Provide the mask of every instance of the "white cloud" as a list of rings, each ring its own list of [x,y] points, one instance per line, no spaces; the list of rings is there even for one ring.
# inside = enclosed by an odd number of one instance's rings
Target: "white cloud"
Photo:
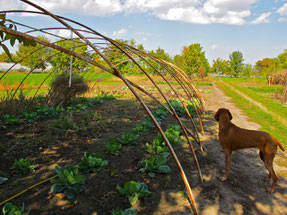
[[[128,31],[129,30],[123,28],[117,31],[114,31],[113,34],[113,36],[118,37],[120,37],[126,34]]]
[[[11,10],[13,8],[15,9],[19,7],[19,1],[13,0],[1,0],[0,3],[0,10],[2,11],[7,10]]]
[[[103,16],[112,15],[114,14],[122,11],[122,6],[120,2],[120,0],[30,0],[33,2],[49,11],[56,13],[71,13],[84,15],[97,16]],[[24,8],[28,10],[35,10],[32,6],[25,4]]]
[[[190,23],[205,24],[217,23],[241,25],[246,23],[245,18],[251,15],[250,9],[253,4],[260,0],[240,0],[242,1],[234,0],[194,0],[196,1],[185,0],[127,0],[125,4],[125,12],[130,13],[145,13],[147,12],[163,20],[178,21]]]
[[[66,38],[71,38],[71,30],[61,29],[60,31],[59,29],[58,36]],[[74,32],[72,35],[73,38],[78,37]]]
[[[151,33],[145,32],[135,32],[134,35],[147,36],[151,36]]]
[[[259,0],[30,0],[48,10],[55,13],[70,13],[93,16],[107,16],[122,13],[130,14],[131,13],[146,13],[163,20],[186,22],[186,23],[207,24],[219,23],[223,24],[240,25],[248,23],[246,20],[251,14],[251,9]],[[1,4],[14,2],[14,7],[17,0],[1,0]],[[287,13],[283,7],[277,11],[281,14]],[[28,10],[33,9],[28,4],[23,7]],[[13,9],[13,5],[9,7]]]
[[[211,46],[211,50],[215,50],[218,46],[217,44],[214,44]]]
[[[285,3],[282,7],[277,10],[277,14],[278,13],[282,16],[287,16],[287,3]]]
[[[278,22],[287,22],[287,18],[280,18],[279,17]]]
[[[253,24],[257,24],[264,23],[268,23],[271,21],[267,18],[271,15],[271,12],[265,12],[263,13],[257,18],[250,23]]]

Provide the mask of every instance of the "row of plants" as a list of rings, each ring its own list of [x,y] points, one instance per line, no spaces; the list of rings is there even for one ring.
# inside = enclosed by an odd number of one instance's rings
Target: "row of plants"
[[[71,111],[78,112],[82,110],[85,110],[98,104],[102,104],[105,100],[110,100],[117,99],[112,95],[105,94],[103,95],[99,95],[92,99],[90,99],[82,97],[77,98],[72,102],[68,105],[64,107],[57,107],[41,106],[37,106],[33,107],[34,111],[25,111],[20,115],[6,114],[2,116],[2,118],[3,122],[7,125],[17,125],[24,122],[31,122],[36,121],[40,119],[47,118],[53,118],[58,116],[62,113],[66,111]]]
[[[64,193],[69,200],[81,192],[86,189],[85,184],[86,177],[79,174],[79,169],[84,173],[95,172],[99,172],[103,167],[108,165],[108,161],[104,160],[100,157],[90,153],[86,152],[81,159],[81,163],[75,166],[76,167],[69,166],[61,168],[57,166],[55,168],[55,172],[57,173],[57,177],[51,180],[53,184],[50,190],[53,193]],[[119,154],[122,147],[122,145],[132,145],[137,143],[135,141],[139,135],[155,127],[150,119],[145,119],[134,128],[132,133],[124,133],[117,139],[106,144],[106,152],[116,155]],[[129,181],[124,184],[123,188],[118,184],[116,188],[121,195],[127,196],[131,204],[134,205],[139,198],[152,194],[148,190],[147,185],[143,183],[137,183],[133,181]],[[22,158],[15,161],[12,168],[18,175],[27,175],[27,174],[35,171],[35,165],[27,158]],[[3,209],[3,213],[9,214],[15,211],[19,214],[29,214],[24,212],[24,205],[20,207],[7,203]],[[111,214],[137,214],[137,211],[133,208],[129,208],[125,210],[113,210]],[[167,115],[167,111],[159,107],[154,113],[160,122]],[[104,99],[112,99],[103,97],[101,101],[102,103]],[[80,109],[85,110],[85,107]],[[83,102],[82,98],[80,102]],[[72,105],[67,107],[73,107]]]
[[[174,99],[176,100],[169,100],[170,103],[175,110],[179,117],[187,117],[188,115],[185,109],[182,105],[181,101],[178,99]],[[198,99],[194,98],[192,98],[192,101],[187,101],[187,102],[183,100],[183,101],[186,105],[186,107],[189,112],[191,116],[195,116],[196,115],[196,111],[195,108],[199,108],[200,106],[200,101]]]
[[[55,171],[58,177],[51,180],[53,184],[51,188],[51,193],[65,193],[68,199],[72,198],[79,193],[86,189],[85,184],[86,177],[79,174],[79,170],[86,174],[92,172],[99,172],[104,167],[108,165],[108,161],[104,160],[100,157],[90,153],[86,152],[82,158],[81,163],[73,167],[69,166],[61,168],[57,166],[55,167]],[[138,172],[146,173],[150,177],[155,177],[155,173],[169,173],[170,169],[166,164],[169,154],[168,149],[161,135],[159,133],[151,144],[146,143],[147,156],[140,162],[141,166]],[[136,125],[131,133],[122,133],[119,138],[106,144],[106,152],[115,155],[119,154],[123,146],[132,145],[136,144],[136,138],[154,128],[154,125],[151,119],[145,119]],[[122,195],[127,197],[131,205],[132,206],[137,203],[138,199],[152,194],[148,189],[147,185],[141,182],[138,183],[134,181],[128,181],[123,186],[119,185],[116,186],[116,190]],[[35,171],[35,165],[26,158],[15,161],[13,168],[18,175],[27,174]],[[180,125],[169,125],[165,131],[166,136],[174,148],[181,141],[180,136],[182,131]],[[153,113],[159,123],[160,123],[166,118],[168,113],[166,109],[162,107],[158,107]],[[133,208],[129,208],[124,210],[113,210],[111,214],[137,214],[137,211]],[[6,208],[13,208],[16,210],[17,206],[13,207],[8,202],[2,210],[10,211]],[[18,210],[23,214],[29,214],[24,212],[24,205]],[[174,102],[174,104],[178,105],[178,102]]]

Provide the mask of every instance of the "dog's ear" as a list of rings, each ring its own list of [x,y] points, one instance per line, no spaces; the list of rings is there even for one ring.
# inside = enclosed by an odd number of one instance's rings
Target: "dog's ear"
[[[218,110],[214,116],[214,119],[217,121],[219,121],[220,114],[220,110]]]
[[[228,114],[231,121],[232,119],[233,118],[231,113],[228,109]]]

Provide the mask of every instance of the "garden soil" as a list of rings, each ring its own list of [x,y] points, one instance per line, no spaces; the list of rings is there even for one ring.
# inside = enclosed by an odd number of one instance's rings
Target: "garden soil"
[[[100,114],[103,125],[94,130],[62,133],[48,128],[49,121],[42,120],[36,123],[0,129],[1,140],[0,149],[0,177],[6,177],[10,179],[0,186],[0,202],[43,180],[54,175],[54,168],[56,164],[62,166],[78,164],[84,152],[89,151],[103,156],[103,158],[109,161],[109,165],[97,173],[86,174],[86,190],[71,200],[66,199],[64,194],[53,194],[49,191],[51,186],[49,182],[37,186],[11,201],[14,205],[21,205],[24,201],[26,209],[31,209],[31,215],[74,214],[72,215],[83,214],[103,215],[110,214],[113,209],[125,209],[130,207],[128,200],[117,192],[116,187],[119,183],[122,187],[126,181],[132,180],[146,183],[153,194],[140,200],[135,206],[139,214],[160,215],[195,214],[185,192],[185,188],[178,170],[173,159],[169,159],[168,164],[172,170],[170,174],[158,174],[153,178],[139,172],[140,162],[145,157],[145,143],[151,143],[157,134],[155,129],[139,137],[137,146],[125,146],[123,152],[116,156],[105,153],[104,145],[111,140],[116,139],[121,132],[133,130],[134,125],[147,117],[141,107],[136,101],[123,99],[105,102],[94,109]],[[233,116],[233,123],[247,129],[260,129],[260,125],[249,121],[247,116],[215,85],[200,87],[205,100],[204,135],[200,135],[201,141],[205,151],[201,152],[199,147],[195,144],[195,149],[204,180],[203,185],[199,179],[194,159],[186,143],[176,147],[176,151],[190,183],[196,201],[199,214],[206,215],[228,214],[245,215],[253,214],[268,215],[280,215],[287,214],[287,160],[286,155],[278,150],[275,162],[275,171],[279,176],[275,192],[270,195],[265,191],[271,187],[270,183],[265,181],[268,173],[258,155],[258,150],[252,149],[237,151],[233,153],[231,172],[227,181],[221,182],[218,178],[222,175],[221,171],[224,167],[224,155],[218,140],[218,123],[212,118],[219,107],[229,108]],[[24,177],[18,176],[10,169],[15,159],[26,156],[36,164],[36,172]],[[169,123],[175,123],[174,119],[168,117],[163,124],[164,130]],[[187,124],[191,122],[184,120]]]

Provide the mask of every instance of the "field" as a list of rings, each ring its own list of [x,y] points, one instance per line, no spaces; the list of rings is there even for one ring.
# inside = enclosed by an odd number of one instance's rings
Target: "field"
[[[20,83],[24,80],[23,83],[19,89],[20,89],[18,93],[21,91],[26,95],[33,96],[40,85],[40,89],[37,95],[43,95],[47,94],[52,80],[54,79],[55,75],[54,73],[44,72],[33,73],[29,74],[28,72],[10,72],[6,74],[3,71],[0,75],[1,80],[0,83],[0,97],[4,97],[7,96],[7,91],[10,93],[15,91],[18,87]],[[103,80],[112,78],[112,74],[106,74],[98,73],[88,72],[84,74],[85,79],[89,82],[92,83],[95,81]],[[105,84],[109,84],[108,80]],[[120,81],[116,82],[119,83]]]
[[[52,183],[48,181],[28,191],[11,201],[15,205],[25,204],[25,209],[31,209],[30,214],[112,214],[113,209],[123,210],[132,207],[128,197],[118,192],[117,185],[123,186],[127,181],[144,182],[152,194],[141,198],[132,206],[141,214],[194,214],[179,172],[173,159],[169,155],[165,165],[169,167],[171,171],[161,172],[155,171],[155,177],[147,171],[140,171],[143,166],[142,161],[152,156],[146,144],[150,144],[158,137],[158,131],[152,126],[145,130],[138,126],[148,119],[147,114],[129,91],[118,79],[108,78],[98,83],[95,94],[88,98],[78,99],[63,109],[48,110],[43,108],[34,109],[36,116],[18,114],[19,122],[0,120],[0,176],[9,180],[0,185],[0,202],[1,202],[35,184],[56,175],[55,167],[75,166],[80,163],[85,152],[93,153],[107,163],[96,171],[87,173],[80,170],[80,174],[86,177],[84,190],[70,199],[63,193],[56,194],[51,192]],[[271,87],[267,92],[262,92],[266,87],[264,82],[244,83],[231,80],[209,80],[196,82],[205,99],[204,135],[200,135],[205,152],[201,152],[199,146],[194,144],[195,150],[203,174],[204,184],[200,183],[194,159],[182,134],[175,144],[175,150],[190,182],[197,205],[200,214],[287,214],[287,182],[286,155],[279,151],[275,161],[275,170],[280,177],[274,194],[270,195],[265,192],[271,185],[263,180],[267,177],[267,172],[255,149],[246,150],[235,153],[229,179],[223,183],[218,179],[224,166],[224,156],[219,144],[217,135],[218,129],[218,124],[213,118],[215,111],[220,107],[230,108],[234,118],[234,123],[242,127],[265,130],[272,132],[278,130],[276,126],[286,126],[276,121],[264,124],[256,114],[247,110],[254,110],[253,103],[246,105],[240,96],[235,97],[233,88],[243,93],[254,101],[259,102],[271,112],[278,115],[284,119],[286,113],[278,108],[280,104],[273,95],[277,92],[275,87]],[[27,158],[34,163],[35,171],[21,175],[15,169],[11,169],[16,159]],[[133,80],[137,79],[146,90],[157,95],[153,86],[149,85],[145,77],[128,77]],[[166,131],[170,125],[177,123],[171,115],[162,116],[162,128]],[[274,134],[286,147],[285,130],[281,130]],[[115,151],[106,147],[112,140],[121,143],[121,148]],[[175,97],[166,84],[156,81],[171,98]],[[145,100],[154,112],[159,109],[158,105],[144,96]],[[181,118],[188,128],[192,128],[191,122],[183,114]],[[38,97],[37,101],[40,106],[44,97]],[[218,87],[226,91],[227,97]],[[199,121],[194,117],[197,126]]]

